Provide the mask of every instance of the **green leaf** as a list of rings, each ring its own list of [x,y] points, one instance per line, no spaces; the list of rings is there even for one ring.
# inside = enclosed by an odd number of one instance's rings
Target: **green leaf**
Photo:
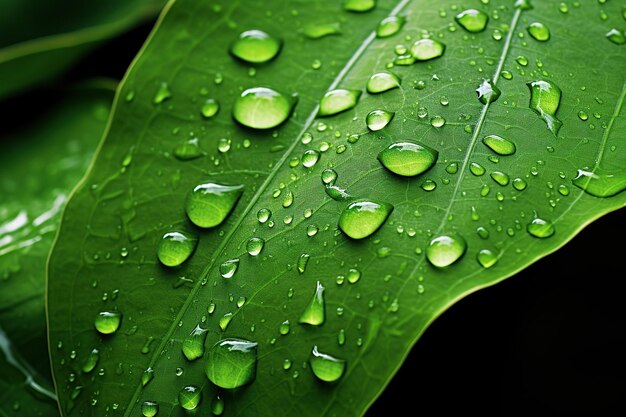
[[[0,416],[44,416],[59,415],[53,387],[47,345],[44,302],[46,260],[61,218],[61,211],[70,192],[85,171],[104,129],[113,90],[109,82],[105,84],[80,87],[66,93],[38,94],[36,109],[29,100],[21,105],[13,103],[14,114],[23,116],[8,120],[0,139],[2,150],[0,154],[0,193],[3,197],[0,207],[0,393]]]
[[[205,355],[232,339],[258,343],[256,368],[236,356],[223,359],[224,386],[242,388],[219,391],[226,415],[360,415],[382,390],[426,327],[457,299],[507,277],[560,247],[596,217],[625,205],[626,194],[615,188],[611,198],[597,198],[571,183],[580,168],[596,173],[611,183],[624,174],[625,96],[625,49],[604,37],[611,25],[624,25],[618,5],[586,2],[563,13],[557,3],[498,1],[478,5],[490,18],[484,31],[468,33],[454,19],[462,10],[453,1],[378,1],[371,12],[347,13],[336,0],[272,5],[250,1],[207,4],[183,0],[173,3],[123,82],[110,129],[91,172],[69,202],[49,265],[48,309],[52,344],[62,340],[64,348],[51,351],[62,409],[68,414],[138,415],[143,402],[158,402],[161,415],[179,414],[199,401],[203,416],[220,405],[217,388],[207,379],[204,359],[198,359],[198,342],[205,338]],[[263,65],[247,64],[227,53],[230,45],[244,31],[258,29],[283,40],[278,55]],[[160,264],[156,255],[163,235],[176,231],[200,238],[191,258],[187,244],[174,254],[187,260],[174,270]],[[191,192],[208,207],[215,205],[223,214],[234,208],[221,226],[205,229],[196,227],[187,217]],[[245,129],[230,116],[250,126],[262,126],[261,112],[287,112],[285,95],[298,94],[297,104],[284,125],[268,130]],[[363,93],[371,75],[387,70],[401,78],[400,86],[379,94]],[[104,376],[85,374],[72,383],[66,381],[94,348],[99,350]],[[380,39],[373,32],[380,21],[396,14],[407,18],[398,34]],[[99,313],[123,315],[116,333],[102,336],[93,327]],[[315,39],[304,36],[300,28],[338,23],[341,33]],[[244,185],[243,196],[224,200],[211,184]],[[525,28],[537,20],[550,28],[549,41],[534,40]],[[423,144],[403,146],[414,153],[394,162],[396,153],[378,154],[398,142]],[[368,130],[365,118],[376,109],[396,115]],[[326,97],[324,118],[317,118],[319,100],[331,89],[343,89]],[[242,118],[242,95],[255,111]],[[262,97],[250,95],[255,87],[272,88]],[[256,373],[254,382],[238,377],[243,371]],[[220,111],[203,116],[206,103]],[[371,1],[351,1],[352,7],[366,7]],[[381,163],[409,176],[392,174]],[[433,42],[413,43],[428,35]],[[73,349],[78,360],[68,360]]]
[[[164,4],[164,0],[148,0],[88,2],[74,0],[60,2],[56,0],[3,0],[0,4],[5,12],[0,17],[0,26],[2,30],[0,41],[0,77],[3,81],[0,85],[0,100],[10,96],[42,84],[58,76],[103,42],[121,34],[147,19],[155,16]]]

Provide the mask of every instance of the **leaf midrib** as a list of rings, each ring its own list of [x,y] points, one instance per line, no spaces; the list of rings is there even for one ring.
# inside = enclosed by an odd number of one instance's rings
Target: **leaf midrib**
[[[215,255],[203,270],[193,289],[192,289],[176,317],[173,321],[151,358],[148,367],[153,367],[158,359],[159,355],[174,332],[181,317],[185,314],[201,287],[202,278],[206,277],[227,245],[234,234],[260,198],[276,175],[285,164],[288,158],[300,141],[302,136],[309,130],[316,118],[319,110],[319,104],[316,104],[303,124],[301,129],[291,144],[285,151],[281,158],[273,167],[265,181],[261,184],[240,216],[215,251]],[[348,61],[329,86],[327,90],[332,90],[338,86],[376,37],[376,33],[373,29],[368,36],[364,39]],[[135,403],[141,391],[142,386],[139,382],[123,417],[129,417]],[[411,0],[401,0],[386,17],[397,16]]]

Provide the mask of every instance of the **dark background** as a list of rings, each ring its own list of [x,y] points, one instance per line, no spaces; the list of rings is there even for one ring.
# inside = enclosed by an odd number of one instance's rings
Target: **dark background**
[[[385,417],[403,410],[402,414],[412,416],[444,415],[521,416],[549,414],[553,416],[626,416],[626,275],[621,256],[625,256],[626,218],[623,211],[609,214],[590,225],[562,249],[497,285],[480,291],[460,301],[433,323],[415,346],[405,363],[378,400],[371,407],[365,417]],[[64,79],[69,82],[95,76],[107,76],[120,79],[149,32],[152,24],[146,24],[90,55]]]

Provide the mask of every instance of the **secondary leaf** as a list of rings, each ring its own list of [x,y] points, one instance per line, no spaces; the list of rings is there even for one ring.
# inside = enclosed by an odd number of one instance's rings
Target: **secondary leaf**
[[[566,11],[551,2],[495,1],[471,4],[484,13],[466,12],[451,1],[350,1],[348,12],[336,1],[273,4],[217,2],[210,4],[182,0],[173,4],[124,81],[110,129],[92,171],[69,204],[49,264],[50,343],[64,342],[62,349],[51,352],[63,411],[129,416],[139,414],[143,403],[165,415],[200,406],[205,416],[211,408],[227,415],[360,415],[384,387],[424,329],[454,301],[482,287],[496,283],[563,245],[592,219],[626,204],[619,180],[624,174],[625,78],[618,70],[626,63],[623,47],[606,38],[607,26],[624,24],[618,5],[587,2]],[[282,41],[282,47],[264,65],[228,51],[234,41],[249,30],[259,30]],[[183,242],[172,251],[180,267],[166,268],[156,258],[162,237],[175,231],[200,239],[194,252]],[[614,190],[610,198],[593,197],[589,184],[571,184],[579,168],[595,174],[594,187]],[[116,333],[102,336],[93,327],[100,313],[122,316]],[[390,70],[400,81],[387,88],[365,90],[372,75]],[[95,347],[104,375],[79,372],[79,366]],[[332,36],[311,36],[311,25],[333,25]],[[527,31],[536,21],[549,28],[550,40]],[[243,185],[243,195],[218,192],[218,187]],[[377,26],[382,22],[399,22],[391,34]],[[70,372],[79,373],[75,382],[66,382]],[[251,349],[258,353],[258,361],[249,361]],[[71,350],[78,352],[76,362],[68,360]],[[591,66],[602,56],[602,68]]]
[[[98,2],[44,0],[3,0],[0,4],[6,12],[0,15],[0,77],[3,81],[0,85],[0,100],[46,82],[61,74],[89,52],[105,41],[123,33],[144,20],[156,15],[165,2],[161,0],[106,1]]]
[[[21,117],[15,117],[0,136],[2,151],[0,155],[0,193],[2,199],[0,209],[0,416],[45,416],[58,415],[58,408],[53,389],[47,345],[44,308],[45,273],[47,256],[60,220],[60,213],[70,192],[85,171],[104,129],[114,90],[108,86],[85,86],[66,93],[40,94],[37,109],[33,110],[30,102],[23,106],[13,104],[15,114],[27,115],[28,124],[23,126]]]

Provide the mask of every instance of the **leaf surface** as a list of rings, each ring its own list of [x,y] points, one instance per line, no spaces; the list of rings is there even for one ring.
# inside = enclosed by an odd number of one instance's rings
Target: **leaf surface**
[[[463,6],[479,8],[490,16],[485,31],[468,33],[453,18],[464,9],[449,1],[378,1],[372,12],[348,13],[336,1],[199,3],[184,0],[173,3],[124,80],[105,142],[92,169],[68,205],[49,266],[49,320],[51,344],[63,341],[63,348],[51,352],[62,409],[67,413],[137,416],[144,401],[157,402],[163,415],[183,415],[178,393],[192,384],[201,390],[200,415],[207,415],[219,391],[206,378],[203,359],[188,361],[183,353],[184,342],[199,325],[209,348],[224,338],[241,338],[259,344],[255,382],[236,390],[220,390],[225,415],[361,415],[384,387],[425,328],[452,303],[470,293],[504,279],[563,245],[592,220],[625,204],[623,189],[626,79],[620,70],[626,61],[623,47],[605,38],[611,25],[624,25],[618,5],[589,2],[562,12],[556,2],[533,2],[534,8],[523,7],[527,2],[494,1]],[[281,127],[264,131],[241,127],[231,116],[237,95],[251,87],[269,87],[299,96],[293,113]],[[394,205],[393,211],[374,235],[353,241],[337,227],[347,201],[332,200],[321,178],[328,167],[337,173],[335,185],[351,196]],[[208,182],[244,186],[244,193],[224,223],[208,230],[195,227],[185,216],[185,202],[195,186]],[[386,170],[376,156],[392,143],[415,141],[439,152],[435,166],[416,177],[401,177]],[[283,39],[279,56],[262,65],[245,65],[227,52],[240,32],[258,28]],[[195,254],[178,268],[163,267],[155,256],[162,236],[175,230],[199,237]],[[392,65],[401,49],[426,36],[446,44],[442,57],[408,66]],[[441,269],[425,258],[428,248],[441,235],[462,237],[467,247],[458,261]],[[334,116],[317,118],[321,96],[335,88],[362,91],[357,106]],[[346,361],[346,370],[334,384],[317,380],[309,363],[315,345],[318,351]],[[401,86],[378,95],[363,92],[371,74],[388,69],[401,78]],[[120,329],[107,337],[97,334],[93,322],[101,311],[122,314]],[[597,198],[572,184],[579,168],[601,175],[588,183],[613,197]],[[373,31],[388,16],[406,16],[404,27],[394,36],[378,39]],[[487,135],[497,135],[515,144],[515,152],[499,156],[482,142]],[[373,109],[396,113],[387,127],[369,131],[365,119]],[[79,373],[80,362],[96,347],[103,375]],[[180,161],[173,150],[190,139],[199,145],[202,157]],[[541,88],[547,81],[560,88],[560,102],[545,94],[530,100],[531,87]],[[319,323],[319,315],[308,308],[324,286],[324,322],[318,326],[298,322]],[[550,28],[550,40],[538,42],[527,29],[536,21]],[[342,32],[314,40],[304,35],[320,24]],[[207,99],[219,101],[220,111],[208,120],[201,115]],[[479,253],[485,249],[495,255],[495,264],[480,266]],[[249,255],[251,237],[265,240],[257,256]],[[77,352],[76,362],[67,359],[72,349]],[[66,382],[71,372],[78,373],[76,381]],[[152,379],[141,380],[147,368]]]

